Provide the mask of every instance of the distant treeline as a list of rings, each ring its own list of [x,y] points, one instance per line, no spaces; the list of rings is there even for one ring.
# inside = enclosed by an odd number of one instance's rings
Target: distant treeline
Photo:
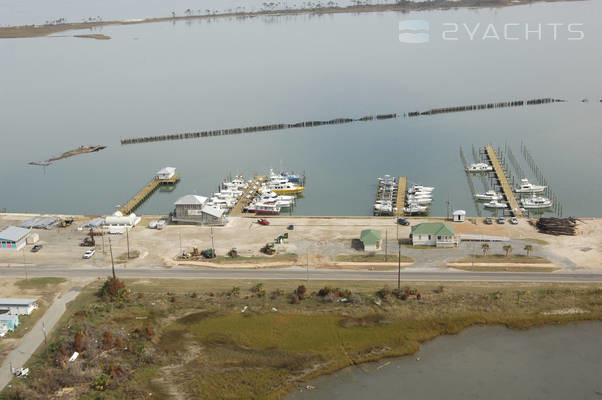
[[[542,98],[540,99],[522,100],[450,107],[432,109],[422,112],[418,111],[400,114],[395,113],[385,114],[369,115],[358,118],[339,118],[322,121],[308,121],[286,124],[274,124],[236,128],[212,130],[193,132],[169,134],[155,136],[121,139],[121,145],[162,141],[187,139],[238,134],[256,132],[260,132],[298,128],[314,127],[318,126],[350,123],[352,122],[391,119],[401,117],[411,117],[432,115],[444,113],[459,112],[499,108],[514,107],[529,105],[545,104],[565,101],[552,98]]]

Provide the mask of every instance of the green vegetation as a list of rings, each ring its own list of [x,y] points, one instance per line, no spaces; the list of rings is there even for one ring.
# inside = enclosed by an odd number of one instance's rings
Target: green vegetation
[[[277,254],[270,256],[239,256],[235,257],[225,256],[217,256],[216,258],[203,260],[205,259],[198,260],[203,261],[220,264],[235,263],[239,263],[243,264],[248,263],[275,262],[296,262],[298,259],[298,255],[294,253],[285,253],[283,254]]]
[[[481,255],[472,256],[463,258],[453,262],[460,263],[504,263],[508,264],[515,263],[543,264],[552,263],[548,259],[541,257],[537,256],[533,256],[519,255],[508,256],[501,254],[494,254],[490,255],[485,256]]]
[[[533,243],[544,246],[550,244],[546,240],[534,238],[523,238],[520,240]]]
[[[50,277],[44,277],[40,278],[32,278],[24,280],[17,281],[14,285],[22,289],[38,289],[47,287],[49,285],[57,285],[61,283],[66,282],[66,278]]]
[[[128,253],[126,252],[119,255],[116,259],[116,261],[120,262],[124,262],[129,260],[139,258],[140,256],[140,251],[138,250],[130,250],[129,255],[129,259],[128,257]]]
[[[350,255],[340,255],[336,256],[335,261],[340,262],[398,262],[398,254],[388,254],[385,261],[385,254],[352,254]],[[412,258],[407,256],[401,255],[400,260],[403,263],[410,263],[416,261]]]
[[[111,283],[96,282],[86,288],[72,304],[49,339],[49,348],[42,346],[27,365],[32,369],[28,380],[13,380],[12,386],[0,394],[2,400],[51,398],[63,388],[73,388],[73,398],[96,399],[150,398],[204,398],[280,398],[299,383],[319,375],[362,362],[414,353],[422,342],[443,334],[454,334],[473,324],[501,324],[515,328],[525,328],[539,324],[602,319],[602,290],[599,285],[448,283],[444,287],[436,283],[415,283],[400,290],[383,287],[383,282],[327,282],[311,281],[301,285],[296,281],[240,282],[233,288],[233,281],[179,280],[126,281],[117,291],[128,295],[107,298],[99,295],[115,285]],[[82,350],[78,360],[71,363],[66,361],[75,349]],[[557,311],[577,307],[585,312],[577,314]]]

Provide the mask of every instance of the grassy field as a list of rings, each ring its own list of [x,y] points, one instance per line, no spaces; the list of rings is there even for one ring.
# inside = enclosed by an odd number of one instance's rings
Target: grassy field
[[[390,254],[385,258],[385,254],[352,254],[350,255],[340,255],[336,256],[335,261],[340,262],[398,262],[398,254]],[[405,263],[414,262],[415,260],[410,257],[402,255],[403,256],[399,257],[401,262]]]
[[[520,240],[544,246],[550,244],[546,240],[534,238],[524,238]]]
[[[42,277],[40,278],[35,278],[25,279],[17,281],[14,285],[22,289],[44,289],[50,286],[57,285],[61,283],[66,282],[66,278],[48,277]]]
[[[125,282],[129,293],[118,300],[109,301],[96,295],[102,282],[97,282],[86,288],[71,305],[50,337],[47,357],[45,347],[40,348],[29,364],[32,373],[29,380],[12,381],[13,386],[0,394],[0,399],[48,399],[65,387],[73,388],[75,399],[92,399],[193,398],[198,399],[233,398],[279,398],[308,379],[362,362],[414,353],[421,343],[442,334],[454,334],[473,324],[499,324],[521,329],[540,324],[602,319],[602,285],[585,285],[450,283],[443,286],[435,283],[414,283],[398,292],[384,287],[382,282],[330,282],[310,281],[304,291],[294,281],[268,281],[139,280]],[[65,361],[77,348],[82,355],[75,363]]]
[[[239,256],[234,258],[227,256],[218,256],[213,259],[208,259],[204,261],[220,264],[235,263],[242,263],[240,264],[249,263],[274,262],[296,262],[298,259],[298,255],[293,253],[285,253],[283,254],[277,254],[270,256]]]
[[[542,257],[536,256],[516,255],[512,255],[506,256],[502,254],[493,254],[488,256],[479,255],[466,257],[461,259],[453,262],[462,263],[503,263],[507,264],[518,263],[541,264],[547,264],[552,263],[547,259]]]

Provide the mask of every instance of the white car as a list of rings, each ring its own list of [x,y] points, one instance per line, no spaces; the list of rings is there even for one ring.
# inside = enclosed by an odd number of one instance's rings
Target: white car
[[[84,259],[89,259],[95,254],[96,250],[94,249],[90,249],[85,252],[83,256]]]
[[[510,219],[510,223],[514,225],[518,224],[519,222],[517,218],[515,217],[513,217]]]

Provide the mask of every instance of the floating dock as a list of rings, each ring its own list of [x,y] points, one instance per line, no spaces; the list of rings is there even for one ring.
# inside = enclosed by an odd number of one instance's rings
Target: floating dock
[[[267,180],[266,176],[255,176],[251,183],[249,185],[247,189],[243,194],[238,200],[234,207],[230,210],[229,215],[232,216],[237,216],[242,214],[245,207],[248,206],[253,199],[256,195],[262,183]]]
[[[407,188],[407,177],[398,177],[398,188],[396,204],[395,205],[396,209],[394,214],[399,217],[404,215],[405,201],[405,196]]]
[[[127,202],[125,206],[121,207],[119,211],[124,215],[128,215],[142,204],[159,186],[164,185],[172,185],[178,182],[180,178],[177,174],[172,177],[168,179],[160,179],[154,178],[145,186],[133,197]]]
[[[508,182],[508,180],[495,151],[492,146],[485,146],[485,153],[488,159],[494,170],[497,179],[501,187],[505,197],[510,207],[510,213],[516,217],[522,217],[523,214],[510,185]]]

